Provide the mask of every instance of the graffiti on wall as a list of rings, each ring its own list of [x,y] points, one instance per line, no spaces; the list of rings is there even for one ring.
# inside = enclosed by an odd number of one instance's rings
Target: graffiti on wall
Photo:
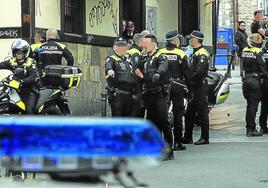
[[[158,8],[154,7],[147,6],[146,9],[146,28],[154,35],[158,34],[157,33],[157,9]]]
[[[0,28],[0,38],[16,38],[21,37],[21,33],[20,28]]]
[[[99,1],[95,4],[92,7],[89,11],[88,15],[88,19],[90,28],[97,28],[101,25],[106,24],[108,24],[106,20],[109,20],[109,24],[111,24],[114,33],[118,36],[118,12],[119,14],[118,8],[114,8],[114,6],[111,0],[103,0]]]

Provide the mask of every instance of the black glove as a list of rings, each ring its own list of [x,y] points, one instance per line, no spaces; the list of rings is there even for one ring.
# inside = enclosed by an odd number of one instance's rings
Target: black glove
[[[155,73],[152,77],[152,79],[153,83],[158,82],[160,78],[160,74],[159,73]]]

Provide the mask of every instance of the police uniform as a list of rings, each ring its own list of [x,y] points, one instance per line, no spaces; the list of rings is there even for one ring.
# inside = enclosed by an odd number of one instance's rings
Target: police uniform
[[[38,63],[38,68],[41,70],[43,70],[45,66],[50,65],[60,65],[62,64],[62,60],[63,56],[66,60],[68,66],[73,66],[74,62],[74,59],[71,52],[67,49],[65,45],[51,39],[41,44],[40,45],[38,49],[35,53],[36,60]]]
[[[168,75],[171,82],[170,99],[171,102],[172,100],[173,107],[174,123],[174,127],[173,131],[175,144],[174,143],[175,150],[182,150],[186,149],[186,147],[182,145],[183,140],[182,139],[182,118],[184,110],[184,96],[185,92],[183,86],[182,88],[181,84],[185,84],[185,80],[189,82],[189,69],[187,57],[183,51],[177,48],[177,46],[169,41],[175,38],[179,38],[179,33],[175,30],[171,31],[166,34],[166,39],[168,42],[166,48],[160,49],[160,52],[166,56],[168,60]]]
[[[261,136],[262,134],[257,131],[256,128],[256,122],[255,122],[257,110],[258,110],[258,105],[261,99],[262,94],[261,85],[261,74],[265,74],[265,66],[264,61],[262,55],[263,55],[262,51],[260,47],[248,47],[243,50],[242,55],[244,68],[244,72],[245,76],[243,79],[243,86],[242,84],[243,94],[244,98],[247,100],[246,119],[246,127],[247,131],[246,135],[249,136]]]
[[[154,53],[148,56],[144,64],[144,100],[145,106],[147,110],[147,119],[153,122],[164,135],[164,137],[169,145],[171,150],[167,157],[167,160],[174,158],[173,147],[173,135],[172,130],[170,124],[168,120],[168,108],[169,86],[169,82],[167,78],[168,74],[168,60],[163,56],[159,50],[156,50]],[[148,35],[144,38],[150,38],[157,42],[156,37],[152,35]]]
[[[105,70],[107,76],[109,70],[113,70],[114,72],[114,77],[108,77],[107,80],[108,97],[108,101],[111,107],[112,115],[113,116],[132,116],[132,110],[134,102],[133,93],[134,95],[134,90],[136,86],[136,81],[135,77],[132,72],[132,68],[130,64],[125,56],[121,57],[115,53],[111,56],[106,57]],[[115,40],[114,45],[127,45],[127,42],[121,38]]]
[[[19,80],[21,86],[20,87],[20,92],[19,90],[20,96],[21,96],[23,101],[26,105],[26,110],[28,114],[32,114],[34,113],[34,109],[38,95],[37,94],[38,91],[37,86],[36,79],[37,81],[37,73],[36,62],[32,59],[28,57],[21,63],[17,62],[16,58],[13,58],[7,61],[0,63],[0,69],[7,69],[13,72],[14,72],[16,68],[23,68],[26,72],[25,76],[26,77]]]
[[[208,98],[207,94],[208,88],[208,84],[206,79],[208,71],[209,63],[209,54],[205,48],[201,45],[200,47],[194,49],[194,51],[191,57],[190,67],[191,79],[192,85],[190,89],[192,93],[193,98],[188,105],[188,108],[185,117],[185,124],[184,143],[192,143],[192,138],[194,123],[194,121],[197,117],[197,122],[201,129],[201,136],[199,140],[194,144],[198,145],[205,144],[209,144],[209,119],[208,112],[209,114],[208,105]],[[191,33],[191,37],[203,40],[204,36],[200,31],[194,31]]]
[[[133,116],[135,117],[144,118],[145,114],[145,109],[143,105],[142,94],[142,86],[143,82],[141,78],[139,78],[136,74],[137,80],[137,86],[135,94],[135,102],[133,108]],[[142,55],[142,49],[138,46],[136,44],[132,44],[132,45],[128,51],[127,52],[128,63],[129,62],[133,68],[133,70],[138,69],[141,63]]]
[[[268,132],[267,124],[268,110],[268,78],[266,77],[263,78],[262,89],[262,93],[261,106],[261,110],[259,120],[259,124],[261,128],[261,132],[264,134],[267,134]],[[265,61],[265,70],[267,73],[268,69],[268,49],[266,48],[264,48],[263,51],[263,57]]]

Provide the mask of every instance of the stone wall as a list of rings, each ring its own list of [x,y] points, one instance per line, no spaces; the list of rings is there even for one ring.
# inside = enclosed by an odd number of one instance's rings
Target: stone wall
[[[232,0],[222,0],[220,1],[219,12],[219,19],[218,26],[219,28],[224,27],[233,27],[233,11]]]
[[[246,22],[247,29],[246,29],[248,34],[250,34],[250,24],[252,23],[253,19],[253,13],[258,9],[257,2],[256,0],[238,0],[238,21],[242,20]],[[219,20],[219,27],[234,27],[233,18],[233,0],[222,0],[220,1]]]
[[[73,115],[77,115],[88,116],[90,115],[99,116],[101,112],[101,105],[100,94],[104,89],[106,84],[104,68],[105,60],[106,56],[111,54],[112,52],[111,48],[102,47],[70,43],[66,43],[67,48],[73,53],[75,60],[75,65],[80,66],[82,69],[83,75],[80,86],[78,88],[74,88],[70,89],[67,93],[70,107]]]

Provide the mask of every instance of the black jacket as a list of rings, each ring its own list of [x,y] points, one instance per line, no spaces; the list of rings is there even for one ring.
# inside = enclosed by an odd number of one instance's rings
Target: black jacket
[[[31,90],[36,90],[37,88],[37,81],[38,75],[36,66],[36,62],[32,59],[30,58],[24,59],[26,60],[22,63],[18,63],[14,58],[11,59],[0,63],[0,69],[7,69],[13,72],[15,71],[15,69],[20,67],[25,69],[26,70],[26,74],[24,78],[20,79],[21,84],[21,88],[20,91],[23,92],[27,92]]]
[[[241,54],[244,48],[247,47],[248,47],[247,38],[248,37],[246,32],[242,30],[240,30],[239,27],[235,34],[235,43],[239,46],[238,57],[241,57]]]
[[[121,57],[114,53],[114,55],[110,56],[109,55],[106,59],[105,68],[105,72],[107,76],[109,70],[113,70],[115,74],[114,76],[116,76],[114,78],[110,77],[107,78],[107,82],[109,87],[111,88],[115,88],[126,91],[133,91],[136,86],[136,79],[133,73],[132,72],[132,68],[127,60],[127,58],[125,57]]]
[[[169,82],[168,77],[168,61],[166,57],[158,50],[153,54],[148,56],[146,60],[143,65],[144,65],[144,70],[145,74],[144,77],[145,87],[150,89],[151,88],[162,86],[167,83]],[[160,81],[154,83],[152,79],[155,73],[161,74],[160,75]]]
[[[250,47],[248,48],[244,48],[243,53],[242,51],[243,65],[243,70],[245,71],[245,75],[254,73],[259,74],[266,75],[265,66],[265,62],[263,56],[263,52],[261,48],[257,47]]]
[[[177,79],[176,78],[183,80],[184,78],[188,84],[190,81],[190,75],[188,63],[188,59],[184,52],[180,49],[178,49],[176,45],[169,43],[168,43],[166,47],[166,48],[161,49],[160,52],[166,56],[168,60],[168,64],[169,78]]]
[[[208,74],[209,60],[209,54],[202,45],[198,48],[194,48],[194,52],[191,56],[190,70],[191,74],[191,80],[193,85],[195,86],[199,86],[203,84],[206,80],[207,72]]]
[[[69,66],[73,66],[74,62],[74,59],[71,52],[66,48],[66,46],[60,43],[53,40],[49,40],[49,41],[42,43],[36,53],[39,53],[35,55],[35,56],[39,66],[41,66],[38,68],[44,69],[45,66],[50,65],[61,65],[62,63],[62,57],[64,57],[66,59],[68,67]]]

